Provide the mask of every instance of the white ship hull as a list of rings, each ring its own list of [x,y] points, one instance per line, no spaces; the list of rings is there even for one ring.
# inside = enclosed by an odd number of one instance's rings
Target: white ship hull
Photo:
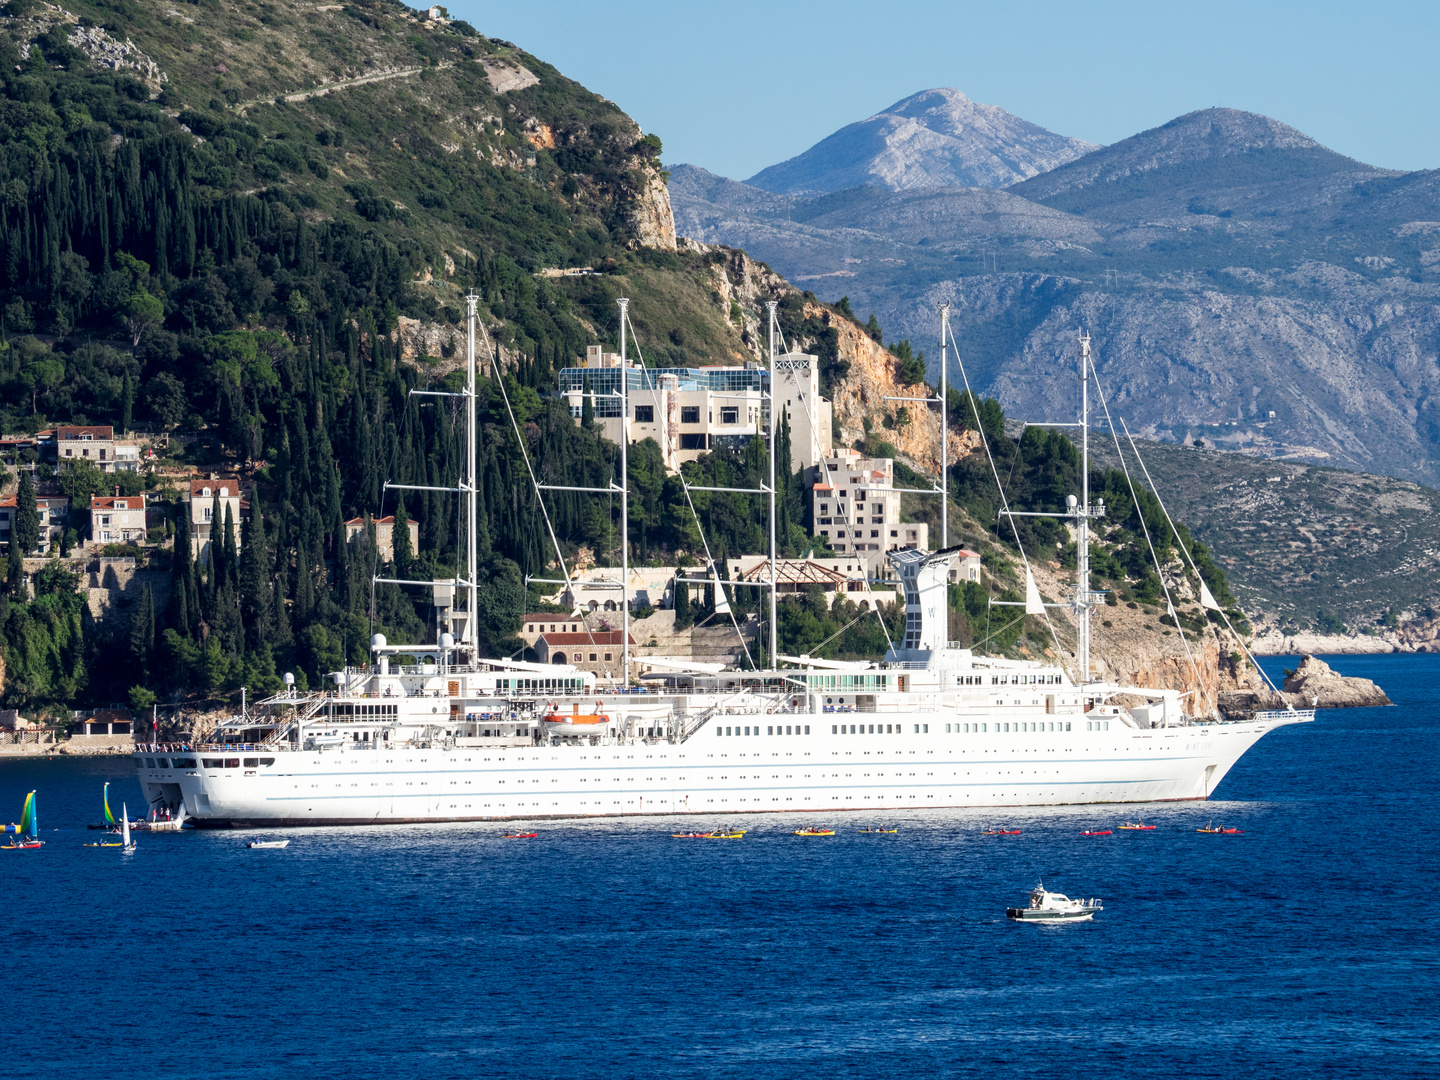
[[[1286,722],[1273,720],[1146,729],[1115,723],[1110,730],[1062,730],[995,732],[947,732],[930,711],[923,720],[874,725],[891,733],[832,735],[829,715],[785,716],[810,722],[811,734],[719,737],[704,729],[683,743],[634,741],[616,745],[467,746],[420,748],[361,743],[314,751],[212,750],[181,754],[137,753],[141,784],[153,806],[180,807],[197,826],[324,825],[660,815],[925,809],[1203,800],[1209,796],[1241,755],[1269,730]]]

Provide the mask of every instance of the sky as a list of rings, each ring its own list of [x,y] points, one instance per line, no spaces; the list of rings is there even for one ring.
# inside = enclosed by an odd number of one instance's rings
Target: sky
[[[666,164],[690,163],[739,180],[796,155],[834,131],[926,88],[951,87],[1061,134],[1107,145],[1196,109],[1220,105],[1261,113],[1297,128],[1334,150],[1378,167],[1408,170],[1440,167],[1440,3],[1406,0],[1279,2],[1129,2],[1037,0],[1025,3],[920,0],[890,3],[727,0],[725,4],[650,0],[451,0],[447,10],[488,36],[509,40],[616,104],[663,141]]]

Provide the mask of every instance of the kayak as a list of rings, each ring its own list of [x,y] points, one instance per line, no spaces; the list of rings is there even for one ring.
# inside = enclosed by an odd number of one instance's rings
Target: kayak
[[[1086,830],[1081,833],[1082,836],[1097,836],[1112,835],[1112,830]]]
[[[508,839],[515,839],[536,838],[539,834],[535,832],[526,832],[528,833],[508,834],[504,834],[503,838]]]
[[[793,835],[802,836],[831,836],[835,835],[835,830],[831,829],[825,829],[808,828],[794,831]]]
[[[989,836],[1002,836],[1021,835],[1021,830],[1018,829],[1014,830],[988,830],[983,832],[982,835]]]
[[[1153,825],[1145,825],[1142,823],[1131,823],[1127,822],[1118,827],[1120,830],[1139,831],[1148,831],[1157,828]]]

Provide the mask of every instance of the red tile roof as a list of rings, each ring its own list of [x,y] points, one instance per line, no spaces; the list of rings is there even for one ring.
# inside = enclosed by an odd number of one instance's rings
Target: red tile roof
[[[190,484],[190,494],[192,498],[199,497],[206,497],[202,493],[206,487],[211,489],[211,498],[222,487],[226,487],[230,493],[230,498],[242,493],[241,482],[238,477],[226,477],[222,476],[214,479],[204,478],[192,478]]]
[[[120,509],[137,511],[146,509],[146,496],[142,493],[134,496],[104,496],[92,495],[90,505],[91,511],[99,509],[112,510]],[[127,504],[123,507],[116,507],[117,501],[123,501]],[[137,501],[139,505],[129,505]]]
[[[589,633],[547,633],[540,636],[550,646],[603,645],[620,646],[623,642],[623,633],[619,631],[596,631]],[[632,635],[629,644],[636,644]]]
[[[80,439],[88,435],[94,440],[100,440],[113,441],[113,426],[61,426],[56,429],[56,435],[59,440]]]

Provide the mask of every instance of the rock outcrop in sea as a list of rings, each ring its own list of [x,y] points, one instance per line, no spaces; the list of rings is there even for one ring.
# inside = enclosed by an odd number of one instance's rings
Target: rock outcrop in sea
[[[1334,671],[1323,661],[1312,655],[1305,655],[1300,665],[1285,678],[1283,686],[1287,698],[1295,707],[1317,707],[1324,708],[1373,707],[1393,704],[1379,686],[1371,680],[1359,677],[1342,675]]]

